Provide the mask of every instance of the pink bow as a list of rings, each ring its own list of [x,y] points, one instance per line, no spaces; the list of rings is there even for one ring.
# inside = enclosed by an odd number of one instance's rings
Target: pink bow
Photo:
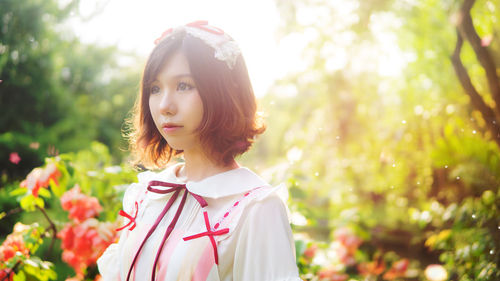
[[[132,216],[126,213],[125,211],[121,210],[119,211],[119,215],[129,219],[129,222],[125,225],[121,227],[116,229],[116,231],[120,231],[132,224],[132,225],[129,229],[129,231],[131,231],[136,227],[136,223],[135,220],[137,216],[138,212],[138,204],[136,200],[135,205],[135,214]]]
[[[190,27],[194,27],[214,34],[219,35],[223,35],[224,33],[225,32],[221,29],[213,26],[208,25],[208,21],[200,20],[199,21],[195,21],[187,24],[184,26]],[[154,43],[156,45],[163,39],[168,35],[173,32],[173,28],[168,29],[162,33],[162,35],[155,40]]]

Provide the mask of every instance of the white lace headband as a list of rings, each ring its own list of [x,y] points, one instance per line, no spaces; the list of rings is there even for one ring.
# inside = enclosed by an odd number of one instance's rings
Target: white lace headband
[[[230,69],[233,69],[237,59],[241,52],[236,42],[222,30],[219,28],[208,25],[208,21],[197,21],[186,25],[173,28],[171,28],[165,31],[160,37],[156,39],[154,43],[157,44],[175,31],[183,30],[188,34],[201,40],[215,50],[214,58],[225,62]]]

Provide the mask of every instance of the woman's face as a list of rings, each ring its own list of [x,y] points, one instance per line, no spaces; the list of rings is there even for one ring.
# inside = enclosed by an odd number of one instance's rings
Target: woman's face
[[[201,144],[198,129],[203,117],[203,104],[191,74],[188,62],[185,56],[180,52],[175,52],[170,58],[151,85],[150,89],[149,106],[152,117],[157,128],[170,147],[176,150],[184,150],[184,152],[201,149]]]

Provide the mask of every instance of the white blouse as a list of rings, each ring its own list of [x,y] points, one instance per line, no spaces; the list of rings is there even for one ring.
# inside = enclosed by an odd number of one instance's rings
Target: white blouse
[[[125,192],[121,214],[124,218],[124,225],[119,242],[109,246],[97,262],[103,281],[151,280],[172,281],[176,280],[223,281],[235,280],[268,281],[300,281],[295,260],[295,247],[285,205],[275,191],[284,186],[271,187],[261,178],[247,168],[238,168],[209,177],[197,182],[189,181],[185,184],[176,177],[176,172],[181,164],[177,164],[158,173],[144,172],[138,175],[139,182],[131,184]]]

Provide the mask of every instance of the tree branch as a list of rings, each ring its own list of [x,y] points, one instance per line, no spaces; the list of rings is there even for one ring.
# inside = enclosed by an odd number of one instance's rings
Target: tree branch
[[[57,233],[57,229],[55,225],[48,215],[44,209],[37,206],[37,207],[42,213],[45,217],[49,223],[49,229],[52,230],[52,237],[50,245],[48,251],[47,256],[50,256],[51,253],[54,245]]]
[[[10,210],[6,213],[3,213],[5,212],[0,213],[0,220],[1,220],[9,216],[20,212],[24,210],[20,207],[15,208]]]
[[[467,95],[470,97],[473,107],[479,110],[484,118],[489,130],[493,133],[493,138],[496,142],[499,147],[500,145],[500,130],[499,123],[496,119],[495,112],[484,101],[473,85],[467,71],[461,61],[460,56],[461,49],[463,45],[463,39],[460,32],[457,27],[457,41],[455,49],[453,54],[451,58],[452,63],[458,78]]]
[[[496,104],[496,112],[500,117],[500,82],[496,73],[496,67],[493,59],[487,48],[481,44],[481,39],[475,29],[470,12],[476,0],[465,0],[461,8],[461,19],[457,26],[460,33],[471,45],[479,62],[485,71],[488,84],[492,97]]]

